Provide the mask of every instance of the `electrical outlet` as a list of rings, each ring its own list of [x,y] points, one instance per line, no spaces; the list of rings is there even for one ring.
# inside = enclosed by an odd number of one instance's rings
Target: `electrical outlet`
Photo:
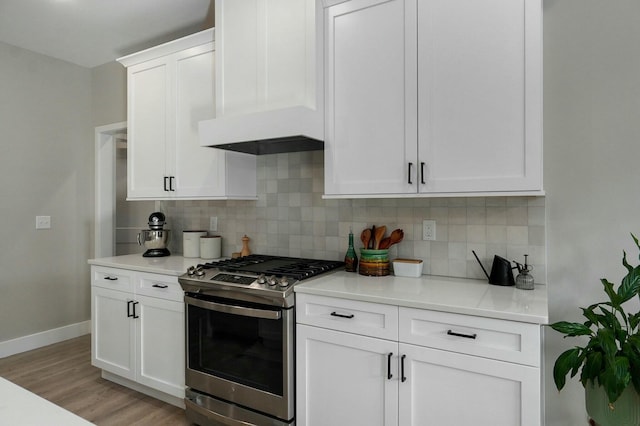
[[[436,224],[435,220],[423,220],[423,240],[428,241],[436,240]]]
[[[36,229],[50,229],[51,227],[51,217],[49,216],[36,216]]]
[[[218,229],[218,218],[216,217],[210,217],[210,223],[209,230],[212,231],[217,231]]]

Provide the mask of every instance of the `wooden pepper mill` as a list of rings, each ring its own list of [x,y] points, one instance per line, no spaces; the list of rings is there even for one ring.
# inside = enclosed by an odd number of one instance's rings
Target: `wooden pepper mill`
[[[242,238],[242,244],[243,244],[240,255],[241,255],[241,257],[247,256],[251,254],[248,243],[249,243],[250,238],[245,234]]]

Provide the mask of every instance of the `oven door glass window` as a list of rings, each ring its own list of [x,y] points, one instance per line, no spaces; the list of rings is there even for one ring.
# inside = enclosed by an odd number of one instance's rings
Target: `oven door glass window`
[[[188,362],[189,368],[224,379],[281,396],[283,395],[283,359],[284,347],[283,343],[284,323],[283,318],[271,319],[221,312],[187,304]],[[267,312],[280,313],[280,309],[272,310],[266,307]]]

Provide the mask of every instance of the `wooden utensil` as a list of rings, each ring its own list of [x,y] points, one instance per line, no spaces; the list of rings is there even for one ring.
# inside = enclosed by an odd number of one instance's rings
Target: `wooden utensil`
[[[390,240],[389,247],[402,241],[404,236],[404,233],[402,229],[396,229],[394,230],[393,230],[390,236]]]
[[[361,240],[363,244],[363,246],[366,250],[368,248],[371,237],[371,231],[368,227],[367,229],[364,229],[361,234]]]
[[[391,239],[390,237],[386,237],[384,238],[383,238],[379,245],[379,249],[387,249],[390,247],[391,243]]]
[[[377,228],[376,228],[374,236],[374,249],[378,250],[379,248],[380,243],[382,240],[386,231],[386,226],[383,225]]]
[[[365,248],[369,249],[373,249],[375,244],[375,236],[376,228],[374,224],[371,229],[371,237],[368,246]]]

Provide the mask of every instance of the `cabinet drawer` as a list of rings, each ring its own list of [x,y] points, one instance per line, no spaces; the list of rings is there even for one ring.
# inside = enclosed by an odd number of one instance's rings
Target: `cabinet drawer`
[[[395,306],[364,302],[298,293],[296,297],[296,317],[298,323],[304,324],[357,334],[392,340],[398,340],[398,308]]]
[[[92,276],[92,285],[100,287],[130,292],[133,292],[133,278],[134,272],[132,271],[121,269],[104,267],[92,266],[91,270]]]
[[[540,363],[541,354],[539,325],[481,317],[407,308],[400,308],[399,312],[400,334],[399,338],[401,342],[473,355],[538,367]]]
[[[135,294],[140,294],[148,296],[181,302],[183,301],[184,292],[178,282],[177,277],[173,276],[159,274],[145,273],[137,273]]]

